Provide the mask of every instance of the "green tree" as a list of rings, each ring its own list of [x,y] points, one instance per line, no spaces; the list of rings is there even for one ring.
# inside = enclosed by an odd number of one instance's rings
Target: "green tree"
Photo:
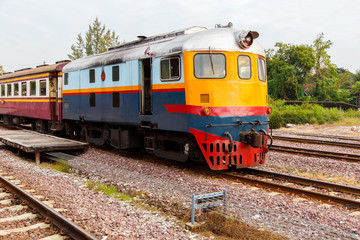
[[[283,63],[279,63],[276,67],[277,71],[272,72],[272,79],[268,81],[269,85],[269,92],[271,97],[275,99],[284,99],[293,100],[297,98],[298,92],[297,81],[298,83],[295,67],[286,63],[282,62]]]
[[[351,93],[354,94],[359,95],[360,93],[360,81],[356,82],[351,88]]]
[[[308,76],[310,75],[315,63],[314,51],[312,47],[308,45],[295,45],[280,43],[276,43],[277,50],[271,49],[267,51],[267,65],[269,84],[269,93],[274,98],[282,98],[294,100],[301,96],[303,86]]]
[[[276,49],[271,49],[266,51],[267,57],[267,62],[269,94],[273,99],[286,99],[290,100],[301,99],[309,99],[323,101],[338,101],[353,102],[355,96],[360,94],[360,80],[360,71],[354,74],[343,68],[338,68],[331,61],[328,51],[333,43],[329,40],[325,40],[324,34],[322,33],[317,36],[312,45],[295,45],[280,43],[275,44]],[[305,83],[309,91],[307,96],[302,96]]]
[[[309,80],[309,82],[313,83],[317,86],[312,94],[320,101],[349,101],[348,96],[350,95],[348,90],[340,87],[350,86],[353,82],[341,82],[347,80],[346,69],[337,69],[335,65],[331,62],[330,55],[326,52],[330,48],[333,43],[329,40],[324,40],[324,33],[320,33],[317,37],[313,42],[313,46],[314,48],[316,61],[314,71],[314,73]]]
[[[336,74],[336,72],[335,65],[331,63],[330,56],[327,52],[328,48],[329,50],[330,48],[333,43],[329,40],[324,41],[324,33],[320,33],[314,41],[314,47],[316,60],[314,77],[320,79],[325,76],[331,74]]]
[[[68,57],[72,60],[74,60],[80,58],[84,56],[84,42],[82,38],[80,32],[77,37],[77,41],[75,46],[74,44],[71,46],[72,54],[69,54]]]
[[[339,81],[340,88],[346,89],[350,89],[352,85],[356,82],[356,80],[355,76],[351,72],[346,69],[342,68],[336,68],[336,72],[338,77],[338,83]],[[360,80],[360,75],[359,77],[359,82]]]
[[[357,70],[353,76],[355,82],[359,82],[360,80],[360,70]]]
[[[80,32],[77,37],[77,42],[71,46],[72,53],[67,56],[73,60],[80,58],[84,56],[87,56],[99,53],[106,52],[108,48],[115,46],[120,44],[118,35],[116,35],[115,31],[107,30],[104,24],[103,26],[100,21],[96,18],[93,23],[89,25],[88,31],[85,34],[85,41],[82,36]]]
[[[360,104],[360,70],[357,70],[355,74],[353,74],[353,79],[355,82],[352,86],[350,91],[354,99],[353,98],[353,103],[356,104]]]
[[[3,69],[3,67],[4,66],[0,65],[0,75],[4,74],[5,72]]]

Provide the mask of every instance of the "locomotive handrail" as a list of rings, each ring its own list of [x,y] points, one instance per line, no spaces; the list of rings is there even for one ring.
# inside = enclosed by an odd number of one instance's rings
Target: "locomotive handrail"
[[[273,141],[272,135],[267,133],[264,129],[260,129],[259,132],[263,132],[264,134],[264,135],[268,136],[270,140],[270,144],[268,145],[268,149],[270,149],[271,145],[272,147]]]
[[[230,133],[229,132],[225,132],[224,135],[228,137],[230,141],[230,146],[228,150],[228,152],[231,156],[232,153],[233,147],[233,139]]]

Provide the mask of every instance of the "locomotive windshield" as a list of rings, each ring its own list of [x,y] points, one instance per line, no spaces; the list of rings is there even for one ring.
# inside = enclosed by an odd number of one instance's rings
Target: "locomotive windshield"
[[[198,78],[208,78],[206,79],[213,78],[225,78],[226,74],[226,64],[225,57],[223,54],[219,54],[215,53],[209,54],[202,53],[200,54],[196,54],[194,58],[194,69],[195,77]]]

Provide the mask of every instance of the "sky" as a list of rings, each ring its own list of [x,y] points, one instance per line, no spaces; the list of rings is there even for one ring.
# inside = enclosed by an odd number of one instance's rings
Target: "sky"
[[[44,63],[52,64],[60,60],[68,59],[67,54],[71,53],[70,46],[76,42],[76,38],[79,33],[85,33],[96,17],[109,29],[114,30],[119,37],[120,41],[133,41],[140,35],[151,36],[193,26],[203,26],[209,29],[214,28],[215,24],[225,25],[229,22],[233,22],[233,28],[258,31],[261,36],[257,39],[265,49],[274,48],[275,43],[280,42],[298,45],[303,44],[311,44],[320,33],[324,33],[324,40],[330,40],[333,44],[328,51],[333,63],[354,73],[360,69],[360,62],[357,58],[360,54],[360,1],[356,0],[213,0],[139,0],[135,1],[127,0],[63,0],[59,1],[45,0],[0,0],[0,64],[8,72],[23,68],[35,67]]]

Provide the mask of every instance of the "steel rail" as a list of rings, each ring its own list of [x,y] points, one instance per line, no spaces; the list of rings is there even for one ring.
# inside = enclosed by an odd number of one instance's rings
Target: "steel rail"
[[[272,145],[270,149],[271,151],[286,152],[286,153],[301,154],[310,156],[330,158],[343,161],[358,163],[360,163],[360,155],[343,153],[332,152],[324,151],[309,149],[300,148],[283,146],[276,145]]]
[[[320,180],[313,179],[302,177],[291,175],[284,174],[270,171],[262,170],[252,168],[242,169],[243,172],[264,177],[266,177],[279,180],[284,180],[295,183],[305,185],[312,186],[325,189],[332,189],[332,190],[351,194],[358,195],[360,196],[360,188],[346,185],[328,182],[327,182]]]
[[[321,193],[316,192],[280,184],[256,179],[250,177],[242,176],[238,174],[228,173],[223,172],[219,174],[225,178],[235,181],[239,181],[245,183],[258,187],[262,187],[275,190],[280,192],[281,191],[298,195],[310,197],[319,200],[331,203],[341,204],[348,207],[356,208],[360,208],[360,201],[338,197]]]
[[[326,138],[342,140],[358,142],[360,142],[360,138],[352,137],[341,136],[331,135],[321,134],[317,134],[301,133],[292,133],[294,132],[290,133],[293,135],[300,136],[307,136],[311,137]]]
[[[328,145],[344,147],[351,148],[355,148],[359,149],[360,148],[360,144],[356,143],[337,142],[325,140],[314,139],[300,138],[294,137],[276,136],[273,135],[273,139],[276,140],[288,141],[295,142],[310,143],[315,144]]]
[[[12,192],[21,199],[26,202],[27,205],[36,210],[40,214],[46,218],[51,220],[51,224],[52,223],[61,229],[61,233],[65,234],[76,240],[82,240],[86,239],[93,240],[97,240],[97,238],[93,236],[89,233],[84,230],[74,223],[67,219],[56,211],[32,196],[25,191],[21,189],[17,186],[9,181],[5,178],[0,175],[0,183],[6,188]]]

